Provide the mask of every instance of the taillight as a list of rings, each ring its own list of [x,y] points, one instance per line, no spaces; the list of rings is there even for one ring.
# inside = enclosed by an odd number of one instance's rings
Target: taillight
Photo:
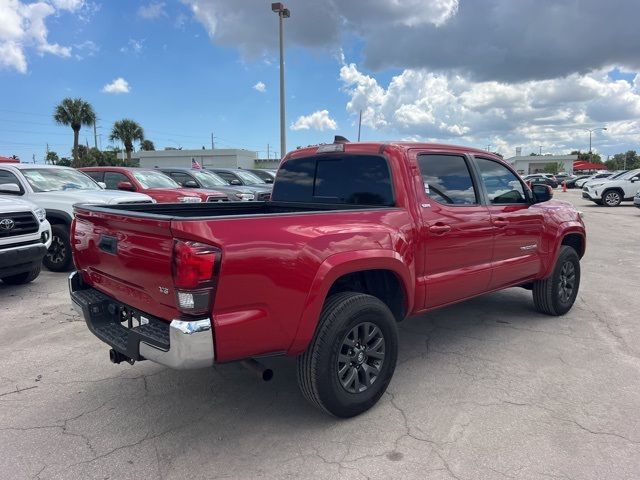
[[[220,264],[221,252],[218,248],[198,242],[177,240],[174,244],[173,255],[173,275],[178,307],[182,312],[190,314],[201,314],[208,313],[217,282],[218,271]]]

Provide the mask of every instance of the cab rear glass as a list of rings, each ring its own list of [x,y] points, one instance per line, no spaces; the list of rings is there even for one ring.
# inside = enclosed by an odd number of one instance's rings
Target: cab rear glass
[[[395,205],[391,176],[385,157],[372,155],[328,154],[292,159],[281,165],[275,182],[271,200],[277,202],[324,203],[381,206],[391,206]]]

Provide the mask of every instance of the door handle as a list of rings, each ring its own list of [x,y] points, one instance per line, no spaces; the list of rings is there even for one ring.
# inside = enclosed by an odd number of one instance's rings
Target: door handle
[[[451,230],[451,226],[437,223],[429,227],[430,232],[439,235],[449,232]]]
[[[492,222],[495,227],[502,228],[508,226],[509,222],[506,220],[502,218],[497,218],[492,221]]]

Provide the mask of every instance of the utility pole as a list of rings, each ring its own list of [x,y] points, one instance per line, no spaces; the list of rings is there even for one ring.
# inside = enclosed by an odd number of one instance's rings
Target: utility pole
[[[211,142],[212,150],[216,149],[215,148],[214,137],[213,131],[211,134]]]
[[[94,118],[93,126],[94,136],[94,147],[97,151],[98,148],[97,139],[97,134],[96,119]]]
[[[267,147],[267,159],[270,159],[270,146],[268,142]]]
[[[360,110],[359,113],[358,132],[357,141],[360,142],[361,137],[361,133],[362,115],[362,110]]]
[[[280,64],[280,141],[281,155],[284,155],[286,151],[286,131],[285,98],[285,84],[284,61],[284,43],[283,20],[290,17],[290,10],[283,5],[283,3],[277,2],[271,4],[272,11],[279,14],[279,42]]]
[[[542,155],[541,151],[542,153],[542,146],[539,146],[539,153],[540,157]]]

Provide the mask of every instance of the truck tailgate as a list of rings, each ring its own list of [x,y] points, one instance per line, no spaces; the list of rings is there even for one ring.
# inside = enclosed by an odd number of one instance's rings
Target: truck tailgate
[[[173,243],[170,220],[144,218],[119,214],[84,210],[79,206],[76,211],[72,237],[74,245],[74,261],[86,280],[98,290],[144,312],[169,320],[176,317],[177,313],[175,296],[172,283],[172,255]]]

